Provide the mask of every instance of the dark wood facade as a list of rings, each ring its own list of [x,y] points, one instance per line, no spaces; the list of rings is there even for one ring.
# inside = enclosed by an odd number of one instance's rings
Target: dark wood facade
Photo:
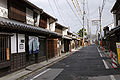
[[[47,20],[48,16],[46,17],[45,15],[41,15],[40,20],[40,24],[39,24],[40,27],[35,27],[36,26],[32,25],[33,26],[25,24],[26,22],[26,7],[31,7],[31,10],[33,10],[33,6],[32,8],[30,4],[28,4],[22,0],[16,1],[18,0],[8,0],[8,18],[10,19],[2,18],[0,16],[0,32],[8,32],[9,34],[10,35],[2,35],[0,33],[0,76],[1,76],[10,72],[13,72],[20,69],[35,63],[40,63],[38,62],[44,61],[48,58],[52,58],[56,56],[57,54],[57,39],[47,39],[51,37],[54,38],[58,38],[62,36],[57,33],[53,32],[43,29],[41,28],[46,28],[47,28]],[[39,38],[40,45],[39,46],[39,50],[40,52],[36,54],[29,54],[29,36],[35,36]],[[23,34],[25,35],[25,39],[24,44],[25,42],[25,51],[21,52],[18,51],[18,34]],[[11,36],[14,36],[9,33],[15,33],[16,35],[16,51],[15,53],[11,53]],[[33,18],[36,18],[36,15],[34,15]],[[28,0],[24,0],[26,1]],[[41,36],[43,37],[40,37]]]
[[[64,39],[64,52],[69,52],[70,50],[70,40],[68,39]]]
[[[62,34],[62,30],[61,29],[55,28],[55,32]]]
[[[48,57],[49,59],[55,57],[57,54],[57,39],[48,39]]]
[[[11,61],[10,63],[11,59],[11,56],[10,58],[11,54],[11,41],[10,43],[11,40],[9,35],[3,35],[5,34],[1,35],[0,33],[0,76],[7,74],[9,72],[10,72]]]
[[[9,20],[10,19],[16,20],[24,23],[26,22],[26,6],[25,6],[23,1],[19,0],[21,1],[13,0],[8,0],[8,11],[9,15],[8,13]]]
[[[40,20],[40,27],[43,28],[47,28],[47,17],[43,15],[41,15]]]
[[[55,28],[55,32],[62,34],[62,33],[63,29],[62,31],[63,27],[56,23]]]

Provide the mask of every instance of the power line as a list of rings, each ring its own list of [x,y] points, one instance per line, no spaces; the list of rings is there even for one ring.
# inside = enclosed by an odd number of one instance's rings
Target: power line
[[[79,4],[78,0],[76,0],[77,4],[79,8],[79,12],[80,10],[82,17],[83,15],[83,14]]]
[[[64,25],[65,25],[64,19],[63,18],[57,6],[57,4],[55,0],[53,0],[55,4],[55,6],[61,19],[62,20]]]
[[[84,33],[85,21],[85,0],[83,0],[83,47],[84,45]]]
[[[66,16],[68,16],[67,21],[68,22],[69,22],[68,18],[70,18],[70,21],[74,21],[72,24],[73,25],[74,24],[75,26],[76,20],[75,21],[76,18],[73,20],[73,18],[71,16],[69,11],[67,11],[66,15],[67,14]],[[62,7],[61,5],[60,7],[58,2],[59,0],[55,1],[57,2],[59,8],[62,9],[61,7]],[[67,9],[69,9],[67,7],[69,7],[65,5]],[[64,14],[65,14],[65,13],[64,12]],[[70,24],[70,26],[71,26],[71,25]]]
[[[76,7],[74,1],[72,0],[72,4],[73,2],[74,7],[76,10],[79,16],[80,16],[79,12]]]
[[[106,1],[107,0],[103,0],[102,7],[103,8],[99,7],[99,13],[100,25],[100,29],[101,39],[102,41],[102,12],[104,8]]]
[[[74,11],[72,7],[68,1],[69,0],[66,0],[66,1],[69,6],[76,17],[79,21],[82,26],[83,24],[82,23],[75,12]]]
[[[55,13],[49,0],[48,1],[48,2],[53,13],[55,17],[56,17]]]
[[[90,30],[89,23],[89,19],[88,17],[87,22],[88,34],[89,38],[91,37],[89,36],[91,31]],[[86,0],[87,4],[88,16],[89,18],[89,9],[88,4],[88,0]]]

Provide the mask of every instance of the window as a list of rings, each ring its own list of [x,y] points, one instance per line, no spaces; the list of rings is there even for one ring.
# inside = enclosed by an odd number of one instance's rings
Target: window
[[[9,37],[7,36],[0,36],[0,62],[1,62],[5,61],[10,60],[10,56],[9,45]]]
[[[34,23],[38,22],[37,21],[38,14],[35,12],[34,13],[34,17],[33,17],[34,19]]]
[[[8,0],[8,5],[9,3],[8,8],[9,13],[8,16],[9,18],[15,20],[22,22],[26,22],[26,7],[23,5],[25,5],[22,1],[14,0]]]
[[[40,19],[40,27],[45,28],[47,28],[47,18],[45,16],[41,16]]]

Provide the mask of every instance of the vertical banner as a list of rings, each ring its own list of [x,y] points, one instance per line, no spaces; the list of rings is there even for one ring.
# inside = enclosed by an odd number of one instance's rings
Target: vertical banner
[[[117,42],[116,44],[118,57],[119,65],[120,63],[120,42]]]
[[[7,60],[10,60],[9,49],[8,47],[7,50]]]
[[[29,36],[29,54],[38,53],[39,53],[39,42],[38,37],[33,36]]]

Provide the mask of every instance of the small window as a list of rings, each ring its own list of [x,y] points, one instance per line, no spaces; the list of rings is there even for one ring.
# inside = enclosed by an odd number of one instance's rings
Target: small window
[[[34,12],[34,17],[33,15],[34,21],[36,24],[37,20],[38,13]]]

